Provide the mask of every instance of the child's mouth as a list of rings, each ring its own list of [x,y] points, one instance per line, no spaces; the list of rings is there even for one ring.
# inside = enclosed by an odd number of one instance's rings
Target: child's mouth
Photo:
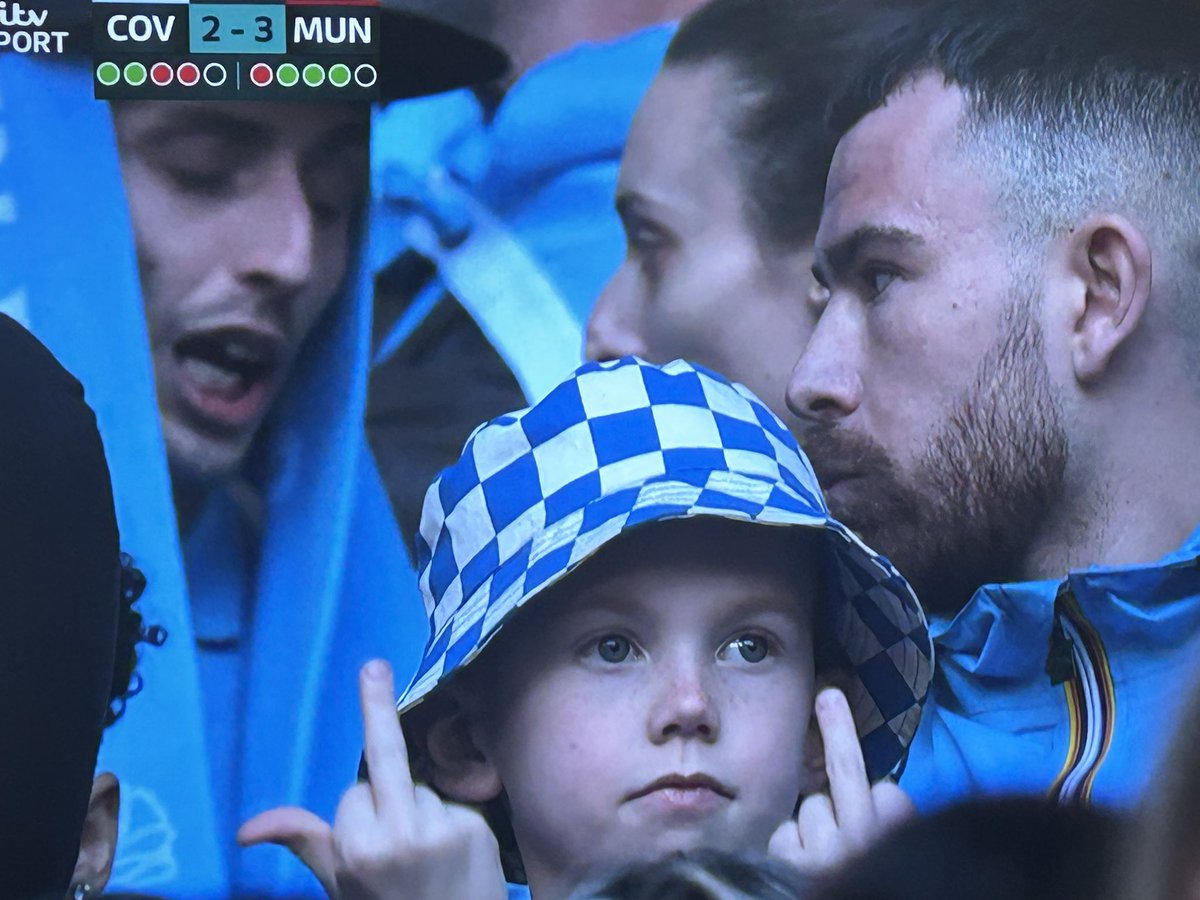
[[[706,813],[716,810],[733,799],[735,792],[716,779],[702,773],[688,775],[673,774],[662,777],[631,793],[626,800],[651,806],[663,812],[681,812]]]

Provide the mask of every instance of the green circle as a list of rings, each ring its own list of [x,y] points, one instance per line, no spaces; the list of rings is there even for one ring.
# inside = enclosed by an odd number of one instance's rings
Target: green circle
[[[293,63],[284,63],[277,68],[276,73],[276,79],[279,84],[284,87],[291,87],[297,84],[300,78],[299,70]]]
[[[124,68],[124,77],[126,82],[133,86],[140,86],[146,81],[147,75],[147,70],[144,64],[135,61],[127,64]]]
[[[347,86],[350,82],[352,77],[350,68],[347,65],[338,63],[332,66],[329,71],[329,80],[334,86],[339,88]]]
[[[319,86],[324,82],[326,74],[322,66],[312,63],[305,66],[303,70],[303,78],[306,84],[313,88]]]
[[[118,83],[120,79],[121,73],[120,67],[111,62],[103,62],[97,67],[96,74],[97,79],[103,86],[112,86]]]

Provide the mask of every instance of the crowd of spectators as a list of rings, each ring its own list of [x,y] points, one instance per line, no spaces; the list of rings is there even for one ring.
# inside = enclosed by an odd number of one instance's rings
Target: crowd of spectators
[[[1200,476],[1188,450],[1199,441],[1200,9],[1186,0],[612,0],[384,0],[381,103],[95,101],[84,47],[57,58],[0,55],[0,351],[0,615],[2,896],[46,898],[132,891],[161,897],[508,898],[1183,898],[1199,895],[1200,780]]]

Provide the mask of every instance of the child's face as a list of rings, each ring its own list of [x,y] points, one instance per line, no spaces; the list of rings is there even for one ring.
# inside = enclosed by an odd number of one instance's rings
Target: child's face
[[[675,850],[704,846],[764,851],[772,833],[793,811],[798,797],[813,787],[803,756],[813,703],[812,598],[819,581],[811,549],[796,529],[699,519],[649,525],[604,550],[561,586],[536,599],[478,662],[477,703],[467,703],[475,741],[507,791],[514,828],[530,880],[541,898],[562,893],[591,868],[654,858]]]

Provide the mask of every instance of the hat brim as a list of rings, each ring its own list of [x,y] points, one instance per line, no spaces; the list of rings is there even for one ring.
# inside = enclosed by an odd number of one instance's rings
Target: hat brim
[[[444,92],[450,90],[487,83],[503,76],[510,68],[509,58],[498,46],[447,24],[413,13],[388,7],[380,7],[380,95],[383,102]]]
[[[406,713],[480,654],[518,609],[556,583],[622,533],[651,522],[705,516],[777,526],[798,526],[822,531],[831,552],[826,560],[827,614],[820,622],[822,645],[835,651],[834,662],[851,677],[845,688],[863,748],[868,774],[873,781],[893,771],[902,761],[916,729],[932,675],[932,649],[925,616],[910,587],[886,559],[872,552],[849,529],[814,508],[811,501],[778,484],[727,471],[710,473],[701,485],[667,475],[601,498],[542,530],[442,621],[425,652],[418,674],[396,703],[399,715]],[[590,509],[601,502],[615,512],[584,531]],[[508,585],[498,597],[491,594],[495,583]]]
[[[903,761],[917,728],[932,678],[935,655],[926,616],[910,585],[886,558],[872,551],[854,532],[830,516],[823,522],[835,565],[828,573],[839,580],[839,586],[829,585],[829,597],[841,601],[830,603],[831,620],[825,624],[832,645],[843,657],[829,662],[853,676],[844,688],[856,722],[869,777],[874,781],[897,770]]]

